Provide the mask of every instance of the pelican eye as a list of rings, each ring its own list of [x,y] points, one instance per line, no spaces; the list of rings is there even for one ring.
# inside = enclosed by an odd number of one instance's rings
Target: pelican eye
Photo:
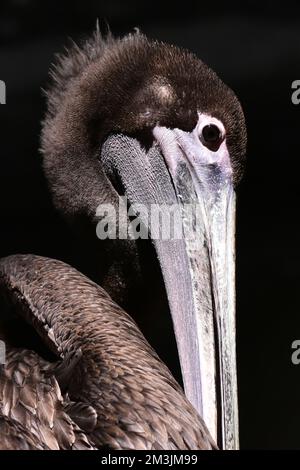
[[[203,127],[200,138],[201,138],[202,143],[211,150],[216,151],[217,151],[220,146],[222,142],[224,137],[220,128],[215,124],[208,124]]]

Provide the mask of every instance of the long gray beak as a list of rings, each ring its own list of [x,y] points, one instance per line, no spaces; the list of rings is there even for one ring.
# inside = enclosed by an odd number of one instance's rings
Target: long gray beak
[[[156,142],[149,151],[145,150],[136,139],[121,135],[111,135],[102,147],[101,160],[109,177],[117,177],[121,182],[131,206],[132,213],[136,213],[149,232],[157,253],[164,280],[173,322],[186,396],[202,416],[214,440],[224,449],[237,449],[239,445],[235,340],[235,251],[234,244],[235,222],[235,195],[232,183],[230,162],[224,140],[218,152],[211,152],[201,144],[195,133],[187,133],[179,130],[157,127],[153,130]],[[163,224],[166,220],[174,222],[169,232]],[[153,211],[159,211],[160,218],[153,218]]]

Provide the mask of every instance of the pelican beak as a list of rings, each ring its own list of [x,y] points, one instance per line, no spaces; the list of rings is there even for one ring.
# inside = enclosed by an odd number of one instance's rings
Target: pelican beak
[[[136,206],[140,219],[148,228],[160,263],[172,317],[186,396],[201,415],[215,441],[224,449],[237,449],[239,445],[235,339],[235,196],[232,180],[232,171],[225,137],[217,150],[210,150],[201,142],[199,135],[203,126],[215,118],[200,115],[197,127],[191,132],[157,126],[153,131],[155,142],[151,149],[147,152],[135,138],[119,135],[110,136],[103,145],[101,158],[108,176],[117,175],[132,206]],[[173,230],[162,233],[161,227],[148,218],[153,207],[160,207],[160,215],[174,221]]]

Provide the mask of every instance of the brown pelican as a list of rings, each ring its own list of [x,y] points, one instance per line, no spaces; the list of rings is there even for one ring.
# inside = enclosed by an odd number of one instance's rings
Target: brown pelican
[[[220,446],[229,449],[238,447],[238,421],[235,348],[234,283],[234,237],[235,187],[243,172],[246,136],[243,113],[235,95],[206,65],[188,51],[148,39],[138,32],[121,39],[115,39],[109,34],[104,40],[98,32],[81,47],[73,46],[67,55],[59,59],[52,71],[53,82],[48,91],[48,109],[43,125],[41,145],[44,167],[56,206],[68,218],[94,227],[99,221],[97,208],[109,205],[119,209],[119,196],[126,196],[132,213],[138,213],[141,226],[147,227],[160,268],[174,330],[187,401],[163,364],[157,358],[133,323],[100,289],[73,270],[58,262],[25,257],[3,259],[1,266],[2,284],[18,304],[24,318],[33,326],[49,349],[62,359],[61,364],[49,365],[42,355],[34,356],[37,366],[28,376],[33,388],[40,382],[49,390],[55,388],[56,415],[41,410],[45,426],[39,427],[39,421],[31,420],[42,437],[39,445],[91,447],[106,444],[119,448],[210,448],[213,441],[201,420],[189,403],[193,405]],[[142,285],[150,282],[143,254],[144,245],[129,234],[129,239],[107,240],[102,243],[98,279],[114,300],[131,311],[137,310],[134,299]],[[146,209],[155,205],[161,208],[172,207],[184,236],[163,237],[156,234],[156,227],[148,224]],[[22,381],[30,352],[12,350],[8,358],[13,365],[7,369],[3,390],[11,380]],[[104,378],[99,369],[103,356],[113,354],[115,338],[122,340],[119,356],[104,363]],[[116,402],[110,397],[102,408],[95,395],[104,393],[116,387]],[[138,387],[147,375],[153,409],[144,406],[149,394]],[[15,393],[7,394],[2,402],[5,412],[19,400]],[[125,373],[137,375],[128,389],[119,377],[126,375],[118,361],[124,361]],[[171,411],[179,399],[176,416],[166,413],[167,424],[160,421],[165,406]],[[75,368],[81,371],[74,376],[85,385],[79,393],[73,381]],[[93,332],[101,328],[101,320],[108,328],[97,339]],[[2,426],[10,431],[12,424],[7,422],[7,414],[3,412]],[[128,408],[140,409],[140,417],[128,415]],[[197,206],[197,213],[189,217],[189,206]],[[26,411],[33,399],[26,391]],[[19,420],[17,425],[27,429],[26,420]],[[132,351],[135,361],[129,360],[128,351]],[[76,338],[74,351],[73,332]]]

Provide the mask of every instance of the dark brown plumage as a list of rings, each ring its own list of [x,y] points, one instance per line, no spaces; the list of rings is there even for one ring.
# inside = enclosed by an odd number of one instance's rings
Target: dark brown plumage
[[[106,445],[113,449],[208,449],[215,446],[202,420],[188,401],[167,368],[147,342],[134,322],[100,287],[72,268],[62,262],[31,255],[18,255],[0,260],[0,287],[16,310],[39,334],[47,346],[57,357],[57,362],[52,363],[43,359],[35,352],[7,345],[7,363],[0,370],[0,416],[1,448],[26,449],[89,449]],[[21,444],[19,432],[24,431],[24,438]]]
[[[94,448],[83,430],[79,428],[70,415],[68,408],[69,400],[66,396],[62,396],[60,388],[51,366],[48,361],[43,360],[39,355],[32,351],[8,346],[5,366],[1,366],[0,375],[1,419],[3,426],[1,432],[0,449],[25,450],[56,450],[63,449],[86,450]]]

